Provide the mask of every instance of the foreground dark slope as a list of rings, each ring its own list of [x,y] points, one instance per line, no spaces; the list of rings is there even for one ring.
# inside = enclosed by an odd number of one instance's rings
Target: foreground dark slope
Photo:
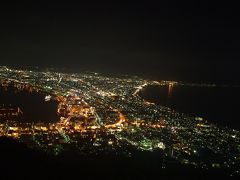
[[[132,158],[111,155],[91,156],[80,156],[73,152],[67,152],[55,157],[36,150],[29,149],[23,144],[7,138],[0,138],[0,154],[1,164],[0,162],[1,177],[4,179],[12,178],[10,179],[21,178],[27,179],[64,178],[62,177],[70,178],[77,177],[77,179],[94,179],[98,178],[111,179],[169,179],[177,178],[198,179],[207,179],[221,177],[228,177],[218,171],[212,172],[208,172],[178,165],[174,163],[167,165],[167,168],[163,169],[161,168],[162,164],[157,155],[148,153],[136,153]]]

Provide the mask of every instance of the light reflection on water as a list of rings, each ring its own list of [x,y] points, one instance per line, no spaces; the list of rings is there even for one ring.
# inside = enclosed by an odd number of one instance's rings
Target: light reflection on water
[[[199,87],[181,86],[175,85],[177,86],[149,86],[145,88],[140,92],[140,96],[141,96],[148,101],[153,102],[157,104],[167,106],[180,112],[195,116],[199,116],[206,119],[210,122],[222,125],[231,127],[236,129],[240,129],[240,117],[239,113],[240,101],[239,87]]]

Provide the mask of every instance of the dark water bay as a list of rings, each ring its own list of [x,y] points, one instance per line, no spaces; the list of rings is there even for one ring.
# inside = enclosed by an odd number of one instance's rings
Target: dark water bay
[[[149,86],[145,88],[140,92],[140,96],[147,100],[155,103],[161,105],[167,106],[180,112],[195,116],[199,116],[204,118],[208,120],[209,122],[229,127],[236,129],[240,129],[240,87],[205,87],[181,86],[177,85],[173,87],[170,92],[168,86]]]
[[[45,97],[47,94],[43,92],[30,92],[27,90],[18,90],[17,88],[9,86],[7,89],[1,86],[0,87],[0,109],[2,114],[1,118],[1,120],[10,120],[14,118],[15,117],[3,116],[4,112],[5,114],[9,113],[9,109],[15,109],[19,108],[23,112],[22,115],[18,116],[17,119],[21,122],[54,122],[58,121],[59,117],[58,118],[57,112],[58,102],[53,100],[49,101],[45,101]]]

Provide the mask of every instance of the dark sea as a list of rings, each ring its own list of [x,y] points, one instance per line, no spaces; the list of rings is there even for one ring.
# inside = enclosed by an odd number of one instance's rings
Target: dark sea
[[[23,113],[23,115],[19,117],[18,116],[18,121],[21,122],[26,122],[30,123],[35,122],[57,122],[59,118],[57,114],[57,110],[58,102],[54,100],[49,101],[45,101],[45,96],[49,94],[47,94],[43,92],[30,92],[26,90],[18,90],[15,88],[11,86],[6,89],[4,87],[0,86],[0,113],[8,113],[8,109],[15,108],[19,107]],[[13,119],[13,117],[3,116],[1,116],[0,120],[4,120]],[[6,112],[4,112],[4,109],[6,109]]]
[[[240,87],[230,87],[232,86],[224,87],[215,87],[185,86],[175,85],[170,91],[168,86],[149,86],[145,88],[140,92],[140,96],[149,101],[161,105],[169,107],[179,112],[198,117],[199,116],[207,120],[208,122],[216,124],[221,126],[228,127],[235,129],[240,130]]]

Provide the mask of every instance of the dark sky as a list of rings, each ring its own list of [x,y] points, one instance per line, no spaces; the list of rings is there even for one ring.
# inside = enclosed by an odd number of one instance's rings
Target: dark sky
[[[157,2],[145,1],[129,1],[125,3],[121,1],[117,2],[99,1],[76,2],[66,1],[38,1],[25,3],[21,1],[17,3],[9,1],[0,5],[1,24],[0,35],[0,65],[55,67],[74,69],[76,71],[83,69],[102,72],[111,72],[136,74],[157,79],[168,79],[192,81],[240,82],[239,67],[240,49],[240,23],[239,19],[240,15],[238,6],[227,1],[223,2],[211,3],[207,1],[192,2],[174,1],[161,1]]]

